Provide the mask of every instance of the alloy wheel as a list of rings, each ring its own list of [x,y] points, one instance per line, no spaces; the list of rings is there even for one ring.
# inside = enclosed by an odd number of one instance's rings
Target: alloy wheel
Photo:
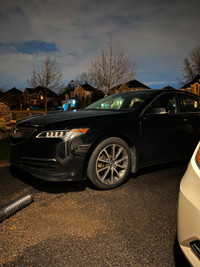
[[[114,184],[124,177],[124,173],[125,174],[129,164],[128,161],[128,155],[126,151],[121,145],[117,144],[110,144],[101,150],[97,158],[96,163],[96,173],[100,181],[107,184]]]

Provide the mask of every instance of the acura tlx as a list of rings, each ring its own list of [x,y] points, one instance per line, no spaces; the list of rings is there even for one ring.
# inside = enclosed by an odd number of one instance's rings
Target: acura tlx
[[[104,98],[79,111],[71,111],[50,113],[46,115],[39,115],[26,118],[17,123],[12,133],[10,145],[10,164],[27,172],[38,178],[50,181],[74,181],[88,179],[99,189],[109,189],[120,185],[126,181],[130,172],[134,172],[143,167],[176,160],[190,156],[199,140],[200,128],[200,98],[196,95],[178,90],[163,89],[159,90],[148,89],[115,94]]]

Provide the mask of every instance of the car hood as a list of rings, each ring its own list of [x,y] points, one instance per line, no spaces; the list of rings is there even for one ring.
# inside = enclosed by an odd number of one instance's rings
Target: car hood
[[[51,124],[55,124],[68,121],[73,121],[94,117],[106,116],[118,115],[122,114],[127,113],[127,111],[123,111],[97,110],[84,110],[80,111],[75,111],[55,112],[53,113],[36,115],[28,117],[22,120],[18,123],[18,126],[26,126],[39,127],[43,127]]]

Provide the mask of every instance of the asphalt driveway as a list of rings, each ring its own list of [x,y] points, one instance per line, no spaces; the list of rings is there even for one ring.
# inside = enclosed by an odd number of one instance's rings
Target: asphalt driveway
[[[24,194],[30,192],[34,194],[34,202],[9,218],[0,223],[0,266],[130,266],[188,266],[176,243],[176,225],[178,190],[181,178],[186,168],[186,164],[173,164],[167,166],[145,170],[130,178],[128,182],[120,187],[109,191],[100,191],[90,187],[87,183],[48,183],[34,180],[29,176],[19,175],[15,177],[9,172],[9,166],[0,168],[0,207]]]

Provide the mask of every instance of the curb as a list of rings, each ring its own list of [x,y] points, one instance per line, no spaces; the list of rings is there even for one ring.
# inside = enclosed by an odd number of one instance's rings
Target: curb
[[[0,161],[0,169],[2,167],[6,167],[10,166],[10,162],[8,161]]]

